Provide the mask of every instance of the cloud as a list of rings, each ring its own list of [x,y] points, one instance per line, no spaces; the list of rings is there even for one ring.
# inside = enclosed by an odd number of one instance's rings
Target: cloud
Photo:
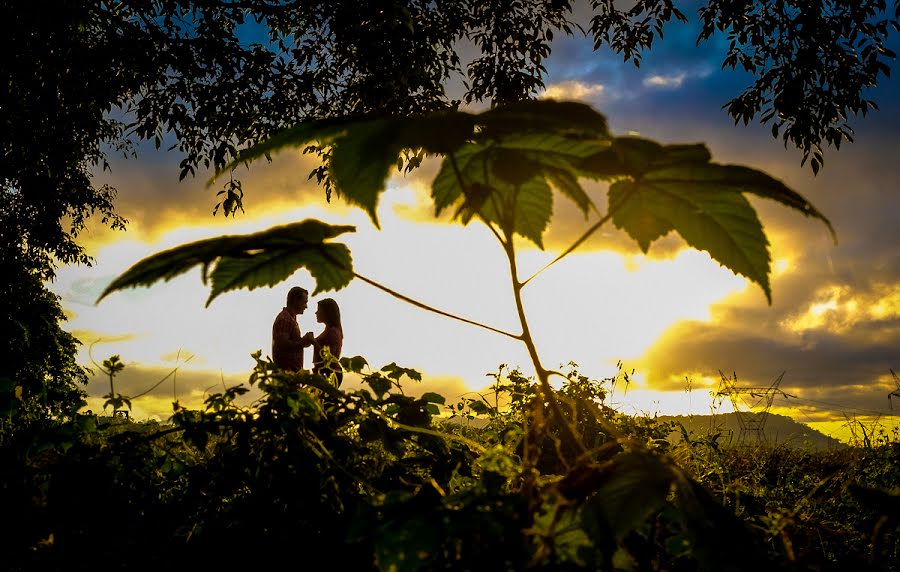
[[[605,87],[601,84],[590,84],[579,81],[571,80],[549,85],[541,96],[542,98],[560,100],[574,100],[594,102],[598,101],[605,91]]]
[[[206,369],[197,369],[165,367],[129,363],[113,380],[115,392],[132,398],[132,417],[139,420],[148,419],[167,420],[173,413],[172,403],[177,400],[181,406],[191,409],[202,409],[204,400],[209,394],[222,391],[226,388],[242,384],[251,391],[237,399],[236,404],[247,406],[262,395],[256,387],[251,388],[247,382],[247,374],[228,374]],[[97,413],[103,411],[104,396],[110,392],[110,381],[108,376],[95,367],[86,387],[88,395],[88,408]]]
[[[731,324],[715,319],[709,323],[683,322],[669,329],[636,364],[637,370],[646,372],[649,387],[661,390],[672,390],[683,386],[685,375],[717,380],[720,371],[729,376],[735,372],[743,385],[766,388],[782,372],[786,372],[781,388],[801,399],[823,399],[827,397],[844,409],[861,408],[871,411],[886,409],[885,398],[890,391],[889,372],[897,357],[896,338],[884,343],[858,342],[847,337],[819,331],[805,336],[789,336],[783,332],[759,329],[759,323]],[[831,407],[829,411],[838,417],[840,407]],[[821,410],[812,403],[806,405]]]
[[[199,222],[225,231],[236,224],[252,219],[306,206],[325,206],[340,213],[351,208],[339,200],[326,201],[323,188],[308,179],[309,172],[319,164],[316,155],[302,155],[299,149],[289,148],[275,154],[271,163],[261,159],[252,164],[250,169],[238,168],[233,173],[234,178],[241,180],[244,193],[243,205],[246,212],[238,211],[234,217],[225,217],[221,210],[213,216],[213,208],[221,198],[216,195],[229,176],[224,176],[207,189],[206,182],[213,171],[200,171],[195,179],[190,177],[178,182],[180,156],[174,152],[165,152],[142,146],[137,159],[111,158],[111,171],[96,175],[94,185],[109,184],[117,189],[116,211],[128,220],[126,232],[108,230],[98,221],[92,221],[88,229],[78,238],[92,250],[112,241],[138,236],[144,240],[155,240],[174,228],[195,225]]]
[[[688,74],[682,73],[666,75],[651,75],[645,78],[642,84],[647,87],[676,88],[681,87],[687,75]]]
[[[166,421],[173,413],[173,402],[177,400],[180,406],[190,409],[203,409],[205,397],[242,384],[249,391],[236,399],[235,403],[245,408],[265,396],[263,392],[248,382],[250,372],[230,374],[208,369],[198,368],[192,369],[182,363],[180,368],[152,366],[130,363],[114,378],[115,392],[131,397],[131,417],[136,420],[154,419],[160,421]],[[403,393],[412,397],[419,397],[427,392],[435,392],[445,397],[448,404],[454,403],[470,390],[462,378],[451,376],[433,376],[423,372],[423,380],[419,382],[403,377],[401,381]],[[85,408],[97,413],[103,412],[104,396],[110,392],[110,378],[95,368],[86,387],[88,404]],[[347,373],[341,387],[346,392],[368,387],[359,375]],[[107,407],[106,413],[112,413]]]
[[[787,330],[801,334],[813,331],[826,331],[837,334],[856,332],[868,332],[872,329],[894,331],[900,326],[900,284],[873,283],[869,285],[869,291],[856,291],[848,285],[834,284],[825,285],[818,288],[804,308],[790,315],[783,320],[782,325]]]

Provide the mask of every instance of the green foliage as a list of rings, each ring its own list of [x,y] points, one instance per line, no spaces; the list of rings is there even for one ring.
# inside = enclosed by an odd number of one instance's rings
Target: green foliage
[[[30,427],[70,419],[84,403],[84,386],[88,380],[86,370],[77,364],[75,357],[79,342],[60,326],[65,317],[57,296],[45,289],[39,274],[5,258],[9,251],[0,253],[0,274],[4,275],[0,287],[0,329],[3,333],[3,342],[0,346],[0,444],[19,431],[27,431]]]
[[[251,289],[263,286],[271,286],[285,280],[299,268],[307,268],[317,283],[314,293],[343,288],[353,277],[350,253],[344,244],[325,242],[345,232],[352,232],[355,227],[330,225],[314,220],[307,220],[248,235],[231,235],[204,240],[167,250],[140,261],[111,283],[100,296],[99,301],[114,291],[171,279],[201,264],[203,282],[211,281],[211,291],[207,305],[222,292],[244,287]]]
[[[235,400],[249,390],[243,383],[207,397],[202,410],[187,410],[177,405],[168,424],[140,424],[84,414],[41,432],[23,434],[0,446],[0,500],[17,527],[0,540],[8,570],[56,569],[85,570],[97,564],[78,557],[94,549],[108,567],[148,570],[162,567],[251,565],[262,554],[273,559],[329,557],[332,566],[366,570],[626,570],[761,570],[784,565],[806,569],[895,570],[897,540],[892,527],[892,519],[900,455],[896,444],[841,452],[814,453],[784,449],[713,449],[686,439],[670,454],[637,428],[647,426],[656,434],[670,432],[671,425],[639,422],[602,406],[614,380],[589,380],[572,366],[556,397],[591,396],[580,410],[606,440],[584,433],[585,441],[598,443],[578,462],[539,469],[528,458],[563,458],[554,439],[534,441],[542,432],[541,397],[534,382],[502,365],[495,375],[494,393],[484,395],[486,425],[479,427],[429,413],[427,406],[442,403],[444,397],[431,393],[413,399],[396,384],[377,396],[367,390],[341,391],[316,374],[283,372],[258,354],[249,382],[263,390],[263,399],[244,407]],[[416,371],[391,364],[365,375],[399,380]],[[676,460],[683,449],[691,449],[700,463],[685,468]],[[582,423],[572,408],[569,422]]]
[[[403,152],[445,155],[441,167],[431,186],[436,215],[457,204],[455,216],[465,224],[476,217],[491,228],[501,242],[509,246],[515,233],[540,246],[553,210],[552,184],[586,214],[596,206],[577,180],[584,177],[609,181],[609,213],[615,225],[625,230],[646,253],[652,242],[674,230],[692,247],[707,251],[720,264],[760,285],[771,304],[769,280],[771,261],[763,228],[745,194],[765,197],[823,221],[831,229],[830,221],[800,195],[765,173],[747,167],[715,164],[704,145],[665,145],[635,137],[611,138],[604,117],[585,105],[572,102],[535,101],[494,108],[480,114],[442,112],[422,117],[328,121],[299,125],[243,153],[228,169],[288,147],[315,143],[333,147],[330,169],[337,189],[348,201],[365,209],[377,226],[376,208],[390,171]],[[348,251],[342,246],[321,242],[351,229],[307,221],[245,237],[228,236],[191,243],[141,261],[108,287],[101,298],[114,290],[170,278],[198,264],[204,264],[204,281],[209,263],[221,258],[212,273],[210,301],[221,293],[236,288],[272,285],[290,276],[299,267],[308,267],[317,281],[317,291],[342,288],[353,278]],[[572,249],[598,228],[604,217]]]
[[[51,19],[39,3],[11,0],[0,6],[0,16],[8,25],[8,50],[0,67],[10,86],[2,95],[6,134],[0,144],[0,251],[5,259],[48,281],[59,264],[92,262],[77,237],[92,216],[113,229],[123,229],[126,221],[114,211],[116,189],[91,183],[96,170],[108,170],[110,152],[133,156],[137,143],[150,142],[181,154],[180,179],[209,168],[219,170],[293,125],[330,121],[338,131],[342,123],[368,117],[374,121],[338,149],[327,141],[304,147],[323,161],[312,173],[332,198],[331,166],[341,175],[338,185],[358,189],[346,198],[371,212],[390,156],[407,172],[421,163],[424,149],[447,154],[440,145],[397,139],[395,118],[445,111],[449,116],[432,124],[439,140],[468,125],[452,113],[460,103],[447,97],[447,80],[462,80],[465,101],[507,106],[536,96],[543,90],[553,39],[560,34],[588,36],[596,51],[606,48],[639,66],[643,51],[662,39],[665,26],[685,16],[673,0],[641,0],[625,11],[609,2],[592,1],[586,11],[575,10],[571,2],[378,2],[274,3],[258,0],[227,4],[190,1],[129,3],[85,2],[56,6]],[[890,72],[889,35],[899,28],[897,12],[883,2],[865,2],[857,6],[800,6],[789,1],[770,13],[755,4],[711,0],[700,7],[700,42],[725,34],[731,43],[722,65],[750,72],[752,85],[725,107],[735,121],[772,123],[772,133],[799,148],[815,173],[823,165],[824,148],[853,138],[848,118],[877,107],[864,93]],[[516,211],[514,231],[539,245],[549,202],[545,188],[534,178],[523,183],[533,204]],[[591,204],[569,172],[545,167],[545,179],[587,211]],[[243,209],[244,189],[232,177],[218,193],[214,211],[230,216]],[[461,213],[466,220],[480,212],[483,191],[476,180],[466,189],[471,199]],[[500,160],[498,173],[527,174],[527,169],[508,168],[522,161]],[[474,48],[464,69],[459,48],[464,45]],[[241,266],[232,270],[237,277],[253,271]],[[421,148],[395,153],[398,144]],[[506,125],[515,125],[519,118],[510,114]],[[499,209],[483,213],[493,220]]]

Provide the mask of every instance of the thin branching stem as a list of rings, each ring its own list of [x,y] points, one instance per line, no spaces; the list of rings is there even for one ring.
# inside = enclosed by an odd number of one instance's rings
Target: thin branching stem
[[[580,237],[564,251],[549,263],[537,271],[528,278],[522,282],[522,286],[527,285],[530,281],[565,257],[576,249],[588,239],[591,235],[608,222],[619,208],[626,203],[634,191],[630,190],[625,193],[620,201],[610,207],[606,215],[593,225]]]
[[[556,423],[567,441],[580,455],[586,451],[581,441],[575,433],[572,427],[565,418],[549,382],[549,372],[542,366],[537,349],[530,331],[521,295],[523,284],[518,280],[518,276],[515,249],[511,230],[507,229],[504,249],[508,259],[515,303],[522,330],[521,339],[528,351],[530,356],[543,393]]]
[[[521,340],[523,336],[515,334],[472,320],[457,315],[431,306],[400,293],[358,273],[354,272],[352,276],[396,298],[421,309],[425,310],[459,321],[485,329],[508,337],[517,340]]]
[[[440,309],[436,308],[394,290],[372,279],[358,273],[345,266],[344,264],[325,253],[325,256],[331,263],[340,268],[351,273],[353,277],[362,281],[398,299],[418,308],[435,313],[440,315],[494,332],[516,340],[521,340],[521,335],[514,334]]]
[[[451,150],[447,155],[457,180],[462,190],[465,191],[465,183],[454,154]],[[479,218],[487,227],[501,244],[503,244],[504,240],[499,231],[495,227],[481,212],[477,213]],[[490,199],[493,200],[493,194]]]
[[[479,454],[484,453],[486,450],[482,445],[470,439],[457,435],[434,430],[423,427],[418,427],[402,423],[391,417],[374,409],[370,409],[370,413],[381,418],[397,428],[405,431],[433,436],[446,440],[454,441],[463,444]]]

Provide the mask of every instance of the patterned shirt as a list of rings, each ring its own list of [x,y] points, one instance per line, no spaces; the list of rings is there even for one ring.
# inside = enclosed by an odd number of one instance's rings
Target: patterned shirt
[[[301,331],[294,315],[285,307],[276,317],[272,329],[272,357],[275,364],[284,370],[297,371],[301,370],[303,366],[303,350],[300,344],[302,336]],[[287,345],[283,343],[282,338],[287,338],[291,343]]]

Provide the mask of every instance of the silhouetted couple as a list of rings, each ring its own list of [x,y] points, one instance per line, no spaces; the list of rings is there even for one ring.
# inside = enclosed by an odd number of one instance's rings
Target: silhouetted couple
[[[289,290],[285,306],[275,319],[272,330],[272,361],[280,368],[290,371],[299,371],[303,369],[303,349],[312,345],[313,351],[313,371],[328,378],[334,372],[338,387],[342,381],[343,374],[336,363],[326,364],[322,357],[322,348],[327,347],[331,355],[336,359],[340,357],[343,339],[343,335],[339,307],[335,300],[327,297],[318,302],[315,316],[318,322],[324,324],[324,330],[316,337],[311,331],[303,335],[297,322],[297,316],[305,311],[308,305],[308,291],[301,287],[294,287]]]

